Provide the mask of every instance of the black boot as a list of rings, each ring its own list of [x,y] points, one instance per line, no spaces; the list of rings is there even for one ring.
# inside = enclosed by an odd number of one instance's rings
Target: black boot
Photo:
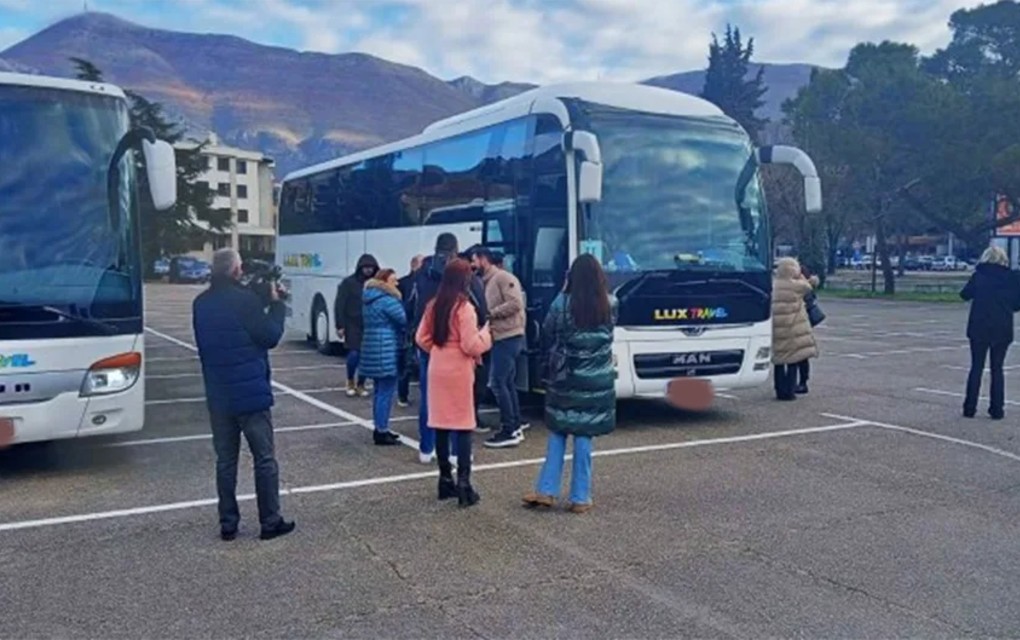
[[[480,500],[480,496],[471,486],[469,477],[458,474],[457,490],[458,502],[459,507],[464,508],[476,505]]]
[[[446,500],[454,497],[458,497],[458,491],[452,475],[452,465],[447,461],[446,463],[440,462],[440,474],[438,484],[438,501]]]

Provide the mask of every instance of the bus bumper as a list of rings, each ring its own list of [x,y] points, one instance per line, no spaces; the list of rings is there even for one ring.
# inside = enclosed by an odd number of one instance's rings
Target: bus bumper
[[[771,335],[762,335],[739,338],[700,338],[678,346],[674,343],[668,347],[661,341],[622,341],[614,344],[614,355],[617,373],[616,390],[618,398],[664,399],[669,381],[680,378],[706,380],[718,391],[757,387],[768,382],[771,369]]]
[[[142,428],[144,420],[144,380],[139,380],[133,387],[122,393],[84,398],[77,393],[62,393],[44,402],[0,405],[0,421],[9,420],[13,422],[13,444],[20,444],[81,437],[107,435],[137,431]]]

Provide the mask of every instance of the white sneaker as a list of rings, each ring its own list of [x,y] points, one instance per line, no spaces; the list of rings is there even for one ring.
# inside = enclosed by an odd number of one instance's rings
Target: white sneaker
[[[402,401],[398,400],[396,404],[398,407],[402,408],[406,408],[410,406],[411,405],[407,402]]]
[[[431,465],[435,457],[434,453],[427,454],[419,452],[419,462],[424,465]]]
[[[523,422],[519,427],[519,431],[521,432],[529,430],[531,428],[531,424],[527,422]]]
[[[350,398],[354,398],[357,393],[357,391],[355,388],[351,387],[347,387],[346,392],[346,396]]]

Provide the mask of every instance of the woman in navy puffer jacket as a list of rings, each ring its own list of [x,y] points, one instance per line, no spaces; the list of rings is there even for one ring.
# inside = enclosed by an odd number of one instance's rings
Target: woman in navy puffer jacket
[[[373,420],[375,429],[373,435],[375,444],[383,446],[400,444],[399,436],[389,431],[389,420],[399,378],[398,356],[407,328],[407,320],[399,289],[397,276],[392,269],[383,269],[366,282],[363,299],[364,334],[362,338],[360,368],[362,373],[374,381]]]

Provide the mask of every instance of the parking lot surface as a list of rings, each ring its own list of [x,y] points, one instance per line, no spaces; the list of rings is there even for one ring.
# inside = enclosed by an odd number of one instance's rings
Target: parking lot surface
[[[416,460],[416,407],[395,410],[394,429],[407,437],[407,447],[372,446],[370,400],[344,397],[342,360],[318,355],[299,340],[287,340],[271,355],[278,395],[274,415],[285,514],[299,523],[295,534],[272,542],[258,541],[250,457],[241,459],[242,532],[234,543],[219,541],[215,507],[214,460],[190,321],[190,302],[200,287],[156,285],[148,288],[146,429],[123,437],[14,448],[0,454],[0,635],[7,637],[546,637],[1020,637],[1020,530],[1020,441],[1020,356],[1014,348],[1007,363],[1007,418],[999,423],[988,419],[959,417],[968,356],[964,334],[966,306],[823,300],[829,320],[817,330],[823,357],[813,362],[809,394],[792,403],[776,403],[769,386],[725,394],[711,411],[693,415],[653,402],[621,402],[618,430],[596,442],[593,511],[584,515],[524,510],[519,499],[531,487],[545,451],[540,410],[528,415],[533,426],[520,448],[491,451],[476,445],[475,481],[483,502],[468,511],[434,500],[436,470]]]

